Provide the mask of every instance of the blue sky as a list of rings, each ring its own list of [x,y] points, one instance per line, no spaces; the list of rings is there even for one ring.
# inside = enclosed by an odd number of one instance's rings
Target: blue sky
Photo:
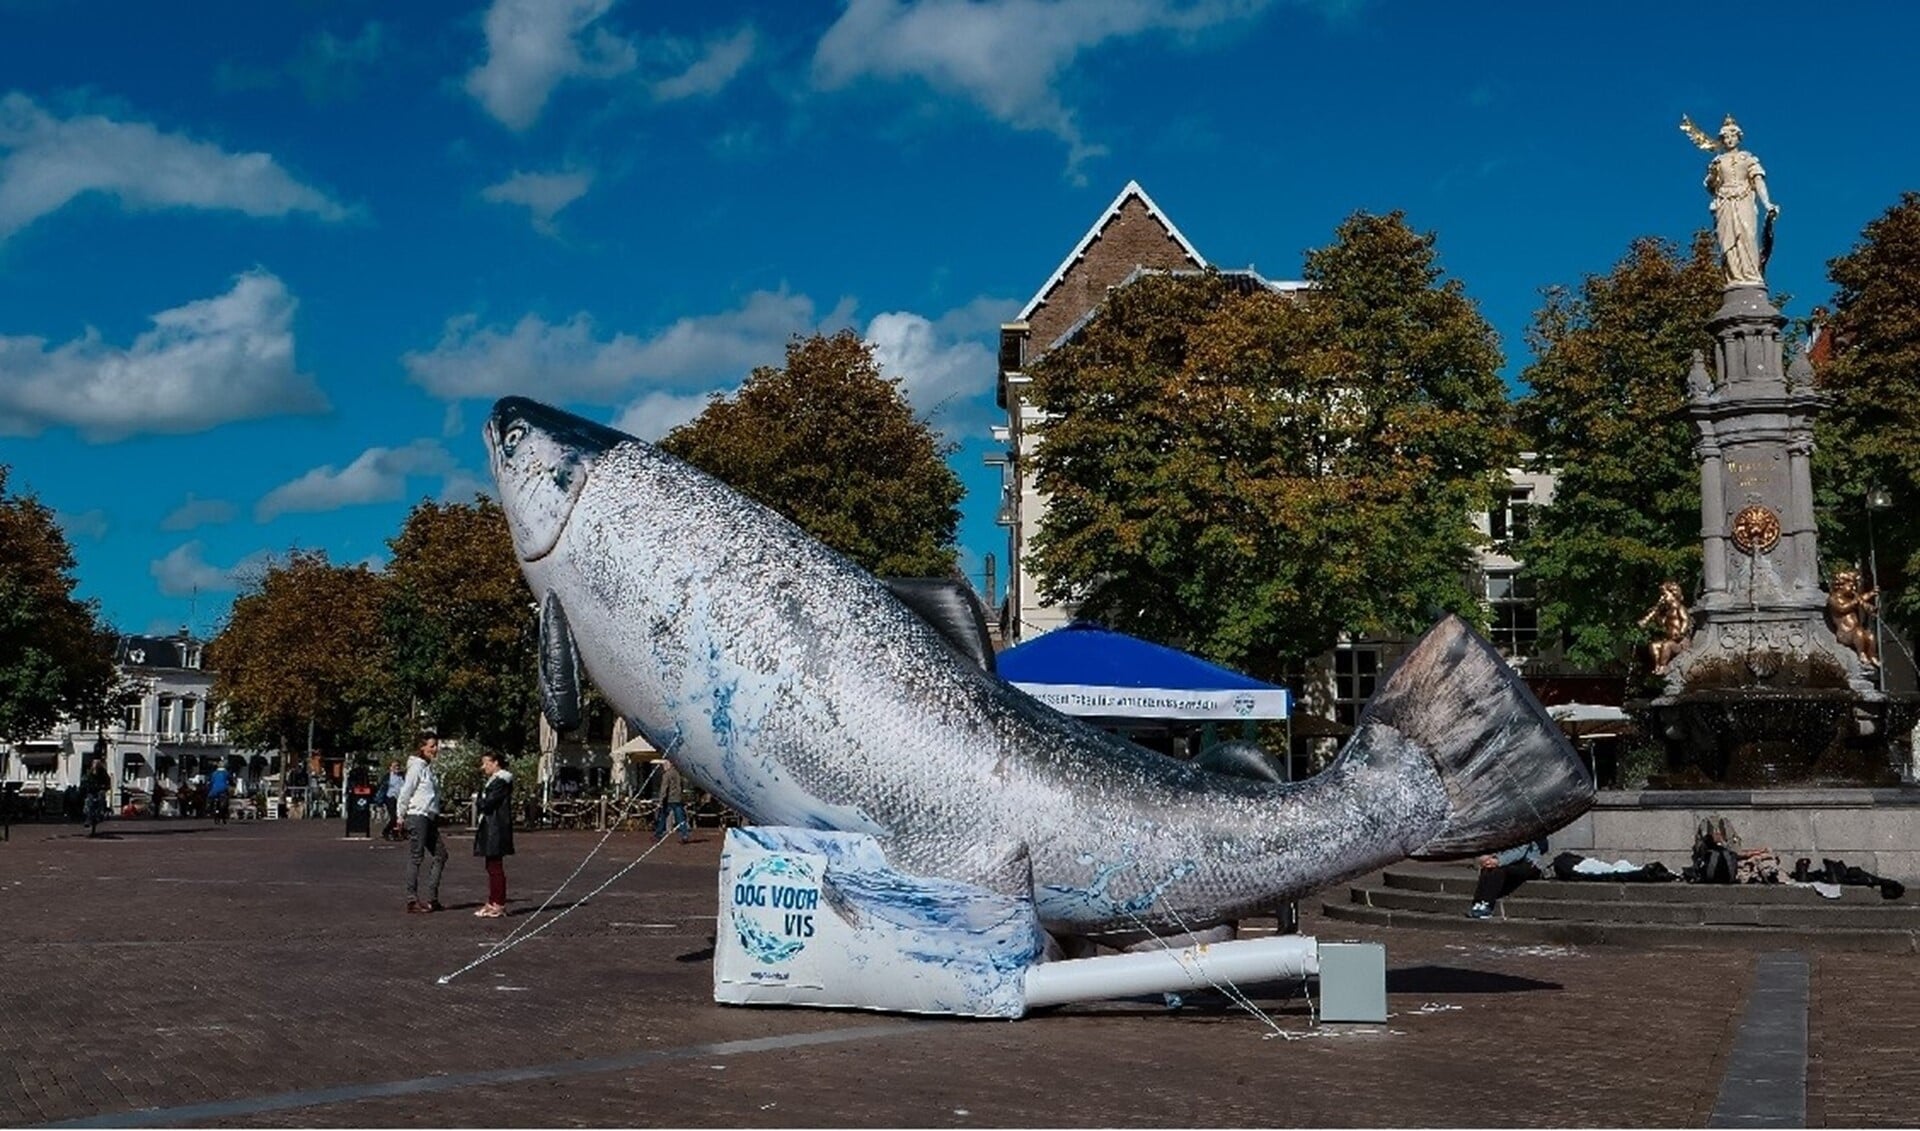
[[[246,572],[293,546],[379,562],[410,504],[485,486],[478,425],[496,395],[526,393],[656,437],[781,353],[789,334],[856,327],[960,450],[967,568],[1006,550],[994,520],[998,473],[982,464],[993,422],[994,329],[1028,300],[1123,186],[1137,179],[1210,261],[1286,279],[1352,210],[1405,209],[1501,334],[1511,377],[1527,362],[1523,332],[1544,287],[1607,269],[1640,234],[1684,240],[1705,222],[1704,162],[1675,127],[1684,112],[1710,128],[1735,113],[1783,211],[1770,279],[1800,316],[1830,295],[1823,265],[1920,178],[1909,65],[1920,9],[1895,5],[1597,6],[1218,0],[870,0],[688,5],[619,0],[127,2],[0,0],[0,461],[60,515],[79,557],[82,588],[124,630],[215,629]]]

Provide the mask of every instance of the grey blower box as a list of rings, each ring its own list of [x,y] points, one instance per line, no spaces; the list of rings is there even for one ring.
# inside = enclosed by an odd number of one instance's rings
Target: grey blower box
[[[1320,1021],[1325,1022],[1357,1022],[1384,1023],[1387,1018],[1385,978],[1386,966],[1385,948],[1381,943],[1319,943],[1318,948],[1320,995]]]

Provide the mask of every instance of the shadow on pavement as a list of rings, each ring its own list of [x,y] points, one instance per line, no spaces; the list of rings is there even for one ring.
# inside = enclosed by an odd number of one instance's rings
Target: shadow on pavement
[[[1386,988],[1389,993],[1426,994],[1458,993],[1463,994],[1512,993],[1562,989],[1562,984],[1508,974],[1461,968],[1427,965],[1387,971]]]

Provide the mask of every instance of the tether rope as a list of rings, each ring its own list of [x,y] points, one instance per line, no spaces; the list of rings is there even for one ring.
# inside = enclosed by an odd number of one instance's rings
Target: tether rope
[[[565,880],[553,890],[536,910],[480,957],[457,970],[437,979],[437,984],[444,985],[528,940],[564,918],[649,857],[666,838],[660,837],[638,857],[579,900],[536,928],[530,929],[535,921],[579,875],[604,846],[619,826],[620,822],[610,822],[601,839],[588,853]],[[636,793],[644,793],[659,770],[656,762]]]
[[[1229,978],[1216,980],[1203,963],[1196,959],[1190,966],[1214,989],[1227,998],[1229,1002],[1240,1008],[1268,1027],[1272,1031],[1267,1038],[1275,1035],[1290,1037],[1281,1027]],[[1175,947],[1129,908],[1128,915],[1138,927],[1166,950],[1175,952],[1175,961],[1186,967],[1188,963],[1180,959]],[[1157,899],[1182,932],[1191,937],[1195,933],[1167,900],[1163,891]]]

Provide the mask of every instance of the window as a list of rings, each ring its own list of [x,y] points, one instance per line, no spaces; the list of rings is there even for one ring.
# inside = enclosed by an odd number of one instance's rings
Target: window
[[[1498,542],[1512,542],[1524,539],[1530,528],[1530,512],[1533,489],[1529,487],[1515,487],[1510,489],[1504,508],[1496,510],[1489,515],[1489,531],[1492,539]]]
[[[125,729],[130,732],[138,732],[143,730],[143,706],[141,702],[136,701],[125,705],[123,716],[123,724]]]
[[[1491,641],[1509,658],[1524,658],[1534,653],[1538,635],[1537,609],[1535,603],[1535,589],[1531,579],[1515,570],[1490,570],[1485,574],[1486,596],[1490,612]]]
[[[1339,722],[1348,726],[1354,725],[1361,710],[1374,693],[1381,666],[1381,653],[1379,647],[1344,645],[1336,648],[1334,655],[1335,694],[1336,716]]]
[[[156,715],[152,729],[159,734],[168,735],[175,733],[176,729],[173,718],[173,710],[174,702],[172,698],[167,696],[160,696],[157,701]]]

